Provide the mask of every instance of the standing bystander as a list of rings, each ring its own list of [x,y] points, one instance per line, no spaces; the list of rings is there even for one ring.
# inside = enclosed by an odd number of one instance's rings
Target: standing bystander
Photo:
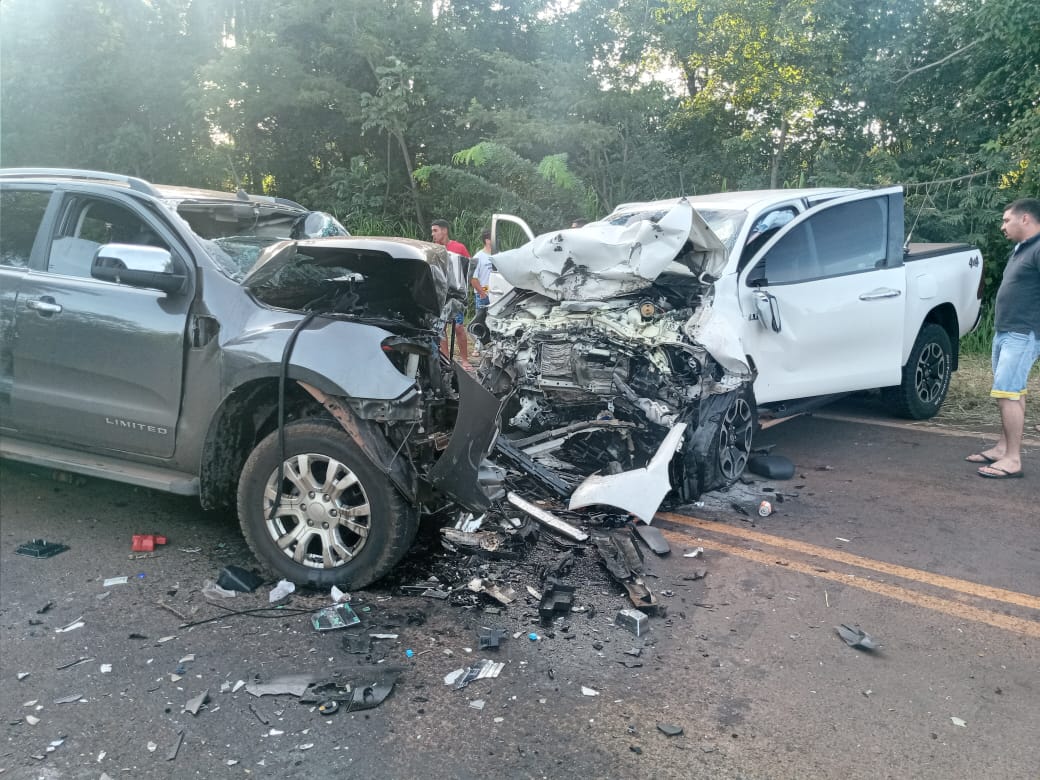
[[[470,326],[476,336],[477,335],[482,345],[486,345],[490,341],[486,323],[487,311],[490,304],[489,290],[490,278],[493,268],[491,238],[491,230],[484,230],[481,235],[483,246],[474,256],[475,266],[470,283],[475,292],[475,306],[476,312]]]
[[[431,235],[434,243],[444,246],[447,251],[455,253],[470,259],[470,254],[464,245],[450,238],[449,231],[450,226],[447,220],[437,219],[431,222]],[[455,316],[454,329],[455,339],[458,345],[460,357],[459,363],[467,370],[472,370],[469,360],[468,340],[464,324],[464,315],[461,313]],[[450,358],[449,348],[446,342],[442,341],[441,348],[442,352]]]
[[[1016,244],[1006,266],[994,305],[994,335],[992,353],[994,379],[991,396],[996,398],[1000,409],[1002,432],[996,444],[992,448],[966,457],[969,462],[984,464],[977,470],[980,476],[994,480],[1022,477],[1021,450],[1025,416],[1025,397],[1028,378],[1032,366],[1040,356],[1040,199],[1024,198],[1012,202],[1004,211],[1002,225],[1004,236]]]

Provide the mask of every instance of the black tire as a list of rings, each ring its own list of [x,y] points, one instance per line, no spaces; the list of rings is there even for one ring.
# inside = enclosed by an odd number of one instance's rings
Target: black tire
[[[238,514],[244,537],[260,563],[274,575],[300,585],[323,589],[335,585],[349,589],[363,588],[385,575],[407,552],[419,528],[417,513],[409,507],[387,477],[368,460],[344,431],[327,422],[299,421],[285,425],[285,462],[280,503],[282,510],[268,520],[280,458],[278,432],[270,434],[253,450],[241,473],[238,490]],[[348,482],[343,485],[330,486],[330,467],[337,482]]]
[[[722,413],[714,429],[706,457],[698,463],[698,485],[700,493],[732,485],[743,473],[751,454],[753,436],[757,426],[757,409],[751,391],[743,391],[736,394],[730,404]]]
[[[928,419],[937,414],[948,392],[952,372],[953,354],[950,338],[945,328],[933,323],[926,323],[919,332],[902,372],[902,381],[900,385],[881,389],[882,400],[889,411],[898,416],[917,420]]]

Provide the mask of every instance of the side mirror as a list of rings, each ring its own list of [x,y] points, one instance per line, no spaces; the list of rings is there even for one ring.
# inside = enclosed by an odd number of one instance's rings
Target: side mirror
[[[139,288],[160,290],[168,294],[174,294],[184,291],[187,279],[186,271],[167,249],[140,245],[112,243],[101,246],[92,260],[91,274],[93,278]]]

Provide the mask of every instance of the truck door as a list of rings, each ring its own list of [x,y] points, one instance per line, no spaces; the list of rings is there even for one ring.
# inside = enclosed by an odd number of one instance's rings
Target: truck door
[[[182,387],[186,325],[191,293],[175,295],[91,278],[91,265],[98,248],[107,243],[150,245],[174,250],[171,232],[137,203],[65,191],[50,235],[38,265],[23,276],[15,312],[12,409],[20,433],[63,446],[162,457],[173,455]]]
[[[809,210],[788,223],[755,255],[739,275],[738,296],[745,323],[742,340],[758,371],[755,387],[756,400],[765,403],[892,385],[900,383],[906,300],[905,270],[902,265],[902,193],[898,187],[834,199]]]

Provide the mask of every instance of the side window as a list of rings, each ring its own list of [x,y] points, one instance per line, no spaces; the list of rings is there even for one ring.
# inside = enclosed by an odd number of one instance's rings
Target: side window
[[[781,284],[833,277],[883,267],[886,257],[888,216],[886,198],[873,198],[834,206],[811,217],[782,238],[757,265],[748,277],[748,284]]]
[[[830,208],[813,217],[811,221],[822,276],[830,277],[883,267],[886,258],[887,236],[887,198],[873,198],[844,204]]]
[[[784,284],[818,277],[815,250],[808,223],[802,223],[780,239],[760,261],[748,276],[748,283]]]
[[[41,223],[51,196],[49,191],[41,191],[6,189],[0,192],[0,265],[18,268],[27,268],[37,232]]]
[[[792,206],[785,206],[762,215],[757,219],[750,229],[747,240],[741,254],[737,270],[741,270],[772,236],[797,216],[797,210]]]
[[[62,275],[90,277],[91,264],[97,251],[103,244],[114,243],[145,245],[169,249],[168,245],[154,232],[142,218],[124,206],[106,200],[84,197],[76,197],[70,203],[62,217],[48,260],[48,271]]]

